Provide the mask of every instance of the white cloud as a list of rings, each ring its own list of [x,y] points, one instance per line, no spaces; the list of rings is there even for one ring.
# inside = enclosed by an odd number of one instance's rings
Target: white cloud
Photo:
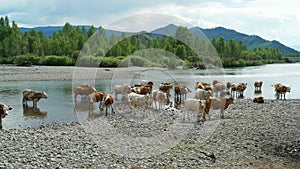
[[[268,40],[278,40],[286,45],[291,46],[300,44],[299,38],[294,37],[300,37],[300,31],[296,30],[300,27],[300,20],[296,3],[289,2],[288,4],[284,1],[232,1],[230,2],[216,1],[214,2],[208,2],[188,5],[168,4],[160,4],[156,6],[147,7],[136,10],[138,12],[158,12],[182,17],[183,18],[187,18],[192,23],[204,28],[210,28],[218,26],[222,26],[228,28],[247,34],[256,34]]]
[[[15,20],[18,25],[30,26],[51,25],[62,25],[68,22],[75,25],[92,24],[95,26],[106,25],[123,17],[138,14],[158,12],[156,13],[171,15],[182,19],[192,24],[205,28],[209,28],[218,26],[222,26],[228,28],[247,34],[256,34],[270,40],[277,40],[289,46],[300,46],[300,31],[296,30],[300,27],[300,15],[298,11],[299,6],[296,0],[283,1],[281,0],[268,0],[264,1],[254,0],[228,0],[230,1],[217,0],[213,1],[205,0],[198,1],[198,0],[185,1],[179,0],[164,0],[166,1],[156,0],[149,1],[143,0],[139,1],[131,0],[124,1],[116,0],[105,1],[91,0],[78,0],[74,1],[70,0],[46,0],[42,1],[38,0],[0,0],[0,16],[9,16],[10,20]],[[152,27],[169,21],[163,19],[153,22]],[[136,23],[140,29],[144,29],[140,23]],[[151,27],[148,20],[146,25],[147,29]],[[143,18],[145,22],[147,18]],[[128,27],[125,29],[133,29]]]

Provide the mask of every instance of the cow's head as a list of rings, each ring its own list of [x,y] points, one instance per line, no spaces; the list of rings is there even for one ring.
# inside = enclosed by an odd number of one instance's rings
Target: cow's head
[[[48,97],[47,93],[44,91],[42,93],[42,98],[46,98],[47,100]]]
[[[8,114],[8,111],[13,109],[11,108],[13,107],[8,106],[4,104],[0,103],[0,114],[1,118],[5,118]]]

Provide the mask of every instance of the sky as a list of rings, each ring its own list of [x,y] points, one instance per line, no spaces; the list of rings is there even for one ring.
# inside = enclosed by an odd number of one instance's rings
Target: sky
[[[160,14],[154,19],[152,18],[150,22],[158,22],[146,28],[154,30],[154,26],[166,26],[170,22],[177,22],[173,19],[160,17],[166,15],[174,17],[186,22],[191,26],[198,26],[202,28],[212,28],[220,26],[250,35],[257,35],[267,40],[276,40],[288,46],[300,51],[300,12],[298,12],[300,5],[299,1],[295,0],[226,0],[150,0],[84,0],[0,0],[0,17],[8,16],[11,21],[15,21],[19,27],[54,26],[63,25],[67,22],[73,25],[91,25],[104,27],[120,21],[126,21],[126,18],[136,18],[131,16],[141,15],[146,17],[142,17],[136,22],[129,25],[134,27],[138,27],[149,21],[148,15],[142,15],[151,13]]]

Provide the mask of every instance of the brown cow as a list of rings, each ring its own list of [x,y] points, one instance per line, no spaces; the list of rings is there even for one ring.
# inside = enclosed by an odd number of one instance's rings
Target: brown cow
[[[241,83],[237,84],[233,83],[231,86],[231,97],[236,97],[234,96],[242,98],[244,95],[244,91],[245,91],[247,87],[247,83]]]
[[[87,83],[83,83],[81,86],[77,87],[74,88],[74,101],[77,102],[77,96],[79,95],[83,96],[87,96],[92,93],[96,92],[96,89],[88,84]]]
[[[264,103],[264,98],[262,97],[257,97],[253,99],[253,102],[256,103]]]
[[[209,86],[209,87],[211,86],[207,83],[203,82],[196,82],[195,89],[195,90],[200,89],[204,89]]]
[[[212,109],[220,109],[220,117],[223,118],[224,118],[224,110],[227,109],[230,104],[233,104],[234,100],[234,99],[230,97],[231,98],[210,98],[206,99],[206,101],[205,114],[209,114],[209,110]],[[205,116],[202,117],[205,119]]]
[[[178,84],[180,85],[176,85],[174,89],[175,93],[174,96],[177,100],[179,96],[180,101],[183,95],[184,99],[186,99],[186,97],[187,93],[191,93],[191,90],[189,88],[182,84]]]
[[[164,82],[160,84],[159,89],[161,91],[167,94],[168,99],[169,97],[171,88],[172,89],[173,89],[173,85],[172,84],[167,82]]]
[[[101,111],[102,103],[103,99],[105,95],[105,93],[101,92],[94,92],[96,93],[92,93],[88,96],[89,100],[90,108],[91,111],[91,108],[92,104],[96,102],[96,103],[99,102],[99,108]]]
[[[261,91],[261,88],[263,84],[263,81],[259,80],[260,81],[255,81],[254,83],[255,91]]]
[[[152,90],[152,87],[148,85],[140,85],[142,86],[138,86],[132,87],[132,92],[136,92],[135,93],[143,95],[150,94]]]
[[[0,129],[2,129],[2,118],[4,118],[8,115],[8,111],[13,109],[11,107],[6,105],[2,103],[0,103]]]
[[[37,108],[37,103],[40,99],[45,98],[47,99],[48,97],[45,91],[41,92],[36,91],[29,89],[25,89],[23,92],[23,105],[24,107],[28,107],[27,101],[32,101],[33,103],[33,107],[36,108]]]
[[[284,101],[286,99],[285,96],[286,92],[291,92],[291,88],[286,86],[279,83],[279,84],[274,85],[277,98],[278,99],[282,99],[283,97]]]
[[[114,98],[112,94],[106,94],[104,98],[104,105],[106,109],[106,117],[107,115],[107,109],[111,108],[111,113],[115,113],[113,108]],[[103,108],[103,105],[102,106]]]

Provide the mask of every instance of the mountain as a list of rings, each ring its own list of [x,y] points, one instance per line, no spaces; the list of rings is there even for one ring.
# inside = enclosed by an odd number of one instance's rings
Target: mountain
[[[22,33],[26,32],[27,31],[31,31],[29,30],[33,29],[37,31],[43,31],[46,36],[50,36],[54,33],[58,31],[63,29],[63,26],[42,26],[40,27],[29,28],[25,28],[23,27],[19,28]],[[113,33],[114,34],[117,36],[121,35],[123,32],[112,30],[106,30],[106,36],[110,37]],[[84,26],[86,30],[89,30],[91,26],[83,25],[79,26],[80,27]],[[99,29],[95,27],[96,31]],[[127,34],[126,31],[125,34]]]
[[[210,39],[214,37],[218,38],[222,36],[228,41],[228,40],[232,39],[238,42],[241,41],[246,45],[249,50],[253,50],[255,48],[264,48],[268,47],[273,48],[278,48],[281,52],[286,54],[297,53],[298,51],[290,47],[288,47],[281,43],[275,40],[271,41],[266,40],[256,35],[249,35],[238,32],[237,31],[221,27],[218,27],[210,29],[205,29],[198,27],[194,27],[189,29],[191,32],[193,36],[197,36],[204,37]],[[173,24],[170,24],[166,26],[152,31],[149,33],[155,37],[160,37],[163,35],[174,35],[176,31],[177,27],[177,26]],[[19,28],[22,33],[29,30],[34,29],[37,31],[42,31],[46,34],[44,35],[50,36],[55,32],[59,31],[64,27],[62,26],[44,26],[46,27],[24,28]],[[106,30],[106,36],[110,37],[113,33],[117,36],[121,35],[123,32],[114,30]],[[84,26],[87,30],[91,27],[89,26]],[[128,32],[124,32],[126,34],[131,34]],[[95,29],[98,30],[98,28]]]
[[[27,31],[31,31],[29,30],[33,29],[37,31],[43,31],[45,35],[50,36],[55,32],[56,32],[62,29],[64,27],[62,26],[43,26],[39,27],[29,28],[25,28],[23,27],[19,28],[22,33],[26,32]]]
[[[248,35],[241,33],[238,32],[234,30],[228,29],[222,27],[218,27],[210,29],[205,29],[198,27],[194,27],[189,29],[193,36],[208,37],[206,38],[211,39],[214,37],[218,38],[222,36],[224,37],[224,39],[228,41],[228,40],[232,39],[238,42],[241,41],[246,45],[249,50],[253,50],[255,48],[264,48],[268,47],[273,48],[277,48],[282,52],[288,54],[293,53],[297,53],[298,51],[292,48],[288,47],[277,41],[269,41],[262,38],[256,35]],[[176,31],[177,26],[172,24],[170,24],[165,27],[159,28],[151,32],[152,33],[160,33],[166,35],[174,35]]]

